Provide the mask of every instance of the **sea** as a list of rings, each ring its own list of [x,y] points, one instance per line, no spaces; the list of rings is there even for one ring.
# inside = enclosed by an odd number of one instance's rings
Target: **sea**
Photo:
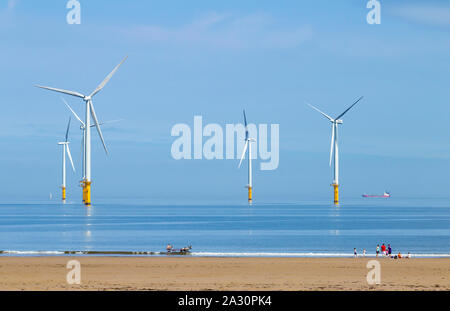
[[[115,203],[98,203],[89,208],[77,203],[64,204],[53,202],[14,204],[0,204],[0,256],[49,256],[64,255],[68,252],[95,252],[97,256],[158,256],[158,252],[164,252],[167,244],[173,245],[175,249],[192,245],[190,256],[244,257],[249,256],[274,257],[352,257],[355,247],[360,257],[366,249],[366,256],[374,257],[377,245],[390,244],[394,253],[410,254],[417,257],[450,257],[450,199],[390,199],[360,199],[346,202],[337,207],[322,200],[295,203],[235,204],[179,204],[169,205],[140,202],[131,204]],[[136,254],[132,252],[148,252],[148,255]]]

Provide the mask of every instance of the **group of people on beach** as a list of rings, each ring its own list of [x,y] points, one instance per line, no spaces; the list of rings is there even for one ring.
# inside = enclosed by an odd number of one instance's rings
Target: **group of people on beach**
[[[391,256],[392,254],[392,249],[390,244],[386,247],[387,246],[383,243],[381,247],[381,254],[385,256]],[[380,253],[380,246],[378,243],[376,250],[376,256],[378,257]]]
[[[395,259],[407,258],[411,258],[411,256],[410,251],[404,258],[400,251],[397,255],[393,255],[391,246],[389,243],[387,246],[383,243],[381,246],[378,244],[376,248],[376,256],[377,258],[380,254],[383,256]],[[358,257],[357,250],[358,249],[354,248],[354,257],[356,258]],[[366,249],[363,249],[363,257],[367,256],[366,255]]]

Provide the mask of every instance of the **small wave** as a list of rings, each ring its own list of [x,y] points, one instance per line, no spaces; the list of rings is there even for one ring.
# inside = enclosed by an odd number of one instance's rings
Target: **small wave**
[[[20,255],[62,255],[65,253],[61,251],[20,251],[10,250],[6,250],[4,251],[0,251],[0,254]]]
[[[306,257],[315,258],[346,258],[353,257],[353,253],[339,253],[307,252],[291,252],[293,253],[285,252],[193,252],[185,254],[197,257],[301,257],[308,258]],[[115,255],[134,256],[168,255],[164,252],[138,251],[29,251],[5,250],[0,252],[0,255],[16,255],[21,256],[34,255],[43,256],[66,255],[88,255],[111,256]],[[411,257],[418,258],[450,258],[450,254],[441,254],[437,253],[423,254],[417,253],[415,254],[411,254]],[[370,258],[375,258],[376,254],[366,254],[365,257]],[[361,258],[365,258],[361,255],[357,256]],[[385,257],[380,255],[380,258]]]

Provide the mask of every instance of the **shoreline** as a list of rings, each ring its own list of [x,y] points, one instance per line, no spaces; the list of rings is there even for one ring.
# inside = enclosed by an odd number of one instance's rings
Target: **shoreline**
[[[217,257],[170,256],[160,257],[153,256],[143,257],[52,256],[40,257],[14,257],[2,256],[0,260],[0,290],[122,290],[200,291],[198,290],[268,291],[335,290],[450,290],[450,258],[417,258],[394,260],[387,258],[379,258],[381,270],[381,285],[368,285],[366,278],[368,272],[367,263],[374,258],[313,258]],[[81,266],[81,285],[70,285],[66,283],[67,263],[72,260],[78,260]]]
[[[286,252],[191,252],[186,252],[182,253],[178,252],[166,253],[168,252],[142,251],[26,251],[4,250],[0,250],[0,257],[55,257],[59,256],[68,257],[72,256],[101,257],[162,257],[173,256],[203,258],[354,258],[353,253],[342,253]],[[411,258],[450,258],[450,254],[446,253],[411,253]],[[365,256],[358,254],[357,258],[368,258],[372,259],[381,258],[390,258],[383,255],[376,256],[376,254],[366,253]],[[407,254],[402,254],[404,260]],[[398,254],[391,254],[394,256]]]

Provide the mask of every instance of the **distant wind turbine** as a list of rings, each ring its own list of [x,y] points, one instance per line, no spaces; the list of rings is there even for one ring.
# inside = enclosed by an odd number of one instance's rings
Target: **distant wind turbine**
[[[243,112],[244,116],[245,130],[245,144],[242,155],[240,160],[239,167],[240,169],[243,160],[245,157],[245,155],[248,147],[248,185],[245,187],[248,188],[248,201],[250,205],[252,202],[252,188],[253,190],[252,181],[252,154],[251,152],[252,148],[251,143],[257,141],[254,139],[249,137],[249,134],[247,121],[246,117],[245,110]]]
[[[339,162],[338,139],[338,125],[343,124],[343,122],[341,119],[344,115],[360,101],[364,98],[361,97],[342,113],[334,119],[317,108],[309,104],[308,105],[312,108],[320,113],[332,123],[332,132],[330,154],[330,164],[329,162],[330,168],[333,162],[334,164],[334,178],[332,186],[334,187],[334,204],[337,205],[339,204]]]
[[[75,169],[70,151],[68,137],[70,127],[71,119],[70,117],[69,120],[67,128],[64,142],[59,142],[58,145],[62,145],[63,146],[62,161],[62,187],[61,185],[62,191],[62,200],[64,204],[66,201],[66,152],[71,164],[73,170],[75,173]]]
[[[83,182],[83,201],[85,205],[90,206],[91,204],[91,130],[91,123],[90,119],[92,118],[103,145],[105,151],[108,155],[108,152],[95,111],[92,101],[93,96],[94,96],[103,89],[118,69],[128,57],[125,57],[113,70],[101,83],[91,94],[87,96],[75,91],[71,91],[44,86],[36,85],[34,86],[41,88],[77,97],[82,98],[86,105],[85,122],[84,146],[85,174]]]

